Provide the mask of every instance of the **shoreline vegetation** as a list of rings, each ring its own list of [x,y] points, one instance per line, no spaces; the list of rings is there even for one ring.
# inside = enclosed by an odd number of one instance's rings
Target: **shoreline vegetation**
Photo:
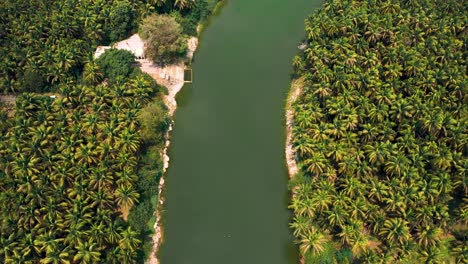
[[[159,180],[158,189],[157,207],[155,212],[156,218],[154,225],[155,232],[152,237],[153,245],[147,263],[150,264],[158,264],[159,262],[157,257],[157,253],[163,241],[163,236],[164,238],[162,221],[164,206],[164,197],[163,195],[165,183],[165,178],[166,172],[169,167],[170,158],[168,155],[168,150],[171,144],[170,135],[174,125],[173,117],[177,108],[176,96],[184,86],[184,82],[178,82],[171,84],[163,81],[158,84],[163,85],[168,89],[168,94],[164,96],[164,101],[169,111],[169,116],[171,119],[171,123],[164,137],[165,139],[165,144],[161,154],[163,159],[163,169],[162,174]],[[188,63],[181,63],[175,66],[175,67],[179,68],[178,72],[181,72],[181,76],[177,76],[183,80],[184,69],[189,65],[197,48],[198,38],[193,37],[189,40],[192,44],[189,47],[188,57],[187,55]]]
[[[168,15],[181,25],[182,37],[198,35],[197,26],[207,18],[217,1],[192,0],[182,1],[162,0],[157,5],[139,1],[116,0],[99,2],[70,0],[64,3],[48,0],[26,2],[7,0],[0,8],[0,22],[4,26],[0,31],[0,81],[0,132],[0,202],[5,205],[0,213],[0,263],[21,263],[26,261],[67,262],[144,263],[151,255],[157,208],[164,181],[159,186],[159,181],[168,166],[167,150],[172,122],[171,118],[176,106],[175,96],[184,84],[172,86],[170,82],[159,81],[167,90],[155,82],[159,77],[149,75],[134,65],[135,57],[131,52],[115,50],[95,60],[91,56],[96,46],[108,46],[137,32],[138,24],[151,14]],[[197,43],[194,37],[189,40],[190,55],[194,53]],[[174,67],[183,73],[183,63]],[[30,11],[34,9],[34,15],[20,15]]]
[[[295,179],[295,175],[299,174],[299,169],[296,156],[297,156],[294,145],[293,135],[294,121],[294,113],[293,104],[296,102],[303,91],[304,82],[305,78],[303,77],[291,80],[290,90],[288,94],[286,103],[285,112],[285,124],[286,130],[285,151],[285,155],[288,172],[288,176],[290,181]],[[290,191],[290,196],[291,200],[295,198],[297,190],[294,186]],[[299,264],[305,264],[305,260],[303,256],[299,255]]]
[[[290,207],[294,217],[291,227],[300,251],[300,263],[467,263],[468,217],[468,189],[466,182],[468,115],[466,105],[467,88],[466,83],[467,7],[458,1],[346,1],[329,1],[305,20],[306,44],[292,61],[294,72],[286,106],[286,158],[290,178],[289,185],[292,197]]]
[[[293,143],[292,130],[294,126],[294,112],[293,105],[301,94],[303,89],[304,81],[304,77],[292,80],[286,103],[285,111],[286,137],[285,155],[287,164],[289,178],[293,178],[299,171],[299,169],[296,160],[296,152]],[[294,195],[294,190],[292,190],[292,195]]]
[[[164,241],[164,227],[163,223],[164,201],[164,194],[165,178],[166,172],[169,167],[170,158],[168,155],[168,151],[171,143],[170,139],[170,135],[174,125],[173,117],[174,117],[177,107],[176,97],[183,87],[185,83],[179,83],[172,85],[163,82],[160,83],[168,88],[168,94],[164,97],[166,105],[169,110],[169,115],[172,119],[171,124],[170,124],[165,136],[166,142],[162,153],[163,159],[163,172],[159,180],[158,191],[158,202],[156,210],[156,220],[154,224],[154,228],[155,232],[152,237],[153,245],[147,263],[150,264],[159,264],[158,253],[160,247]],[[188,61],[181,66],[177,66],[182,69],[181,73],[181,77],[183,80],[183,69],[190,65],[192,61],[199,44],[200,36],[212,17],[220,12],[222,7],[228,0],[218,0],[207,18],[197,26],[197,37],[192,37],[189,41],[189,51],[187,55]]]

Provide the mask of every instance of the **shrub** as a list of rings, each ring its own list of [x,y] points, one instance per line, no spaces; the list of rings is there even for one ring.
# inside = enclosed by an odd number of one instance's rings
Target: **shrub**
[[[163,141],[165,132],[168,128],[170,123],[170,119],[167,114],[165,107],[162,102],[154,102],[149,104],[141,110],[141,113],[139,117],[139,120],[141,124],[141,137],[145,143],[153,144],[157,144]]]
[[[110,83],[115,83],[119,79],[123,81],[127,80],[131,73],[133,72],[134,56],[131,52],[125,50],[109,49],[96,60],[97,64],[104,74],[105,77],[108,78]]]
[[[194,8],[189,11],[185,16],[185,13],[180,23],[183,28],[183,33],[189,35],[193,36],[197,35],[197,27],[199,23],[205,20],[206,20],[210,13],[209,7],[207,2],[202,0],[197,0]]]
[[[23,87],[25,91],[37,92],[38,93],[45,92],[44,87],[46,83],[46,81],[42,73],[36,70],[30,69],[26,69],[24,73],[23,74],[22,79]]]

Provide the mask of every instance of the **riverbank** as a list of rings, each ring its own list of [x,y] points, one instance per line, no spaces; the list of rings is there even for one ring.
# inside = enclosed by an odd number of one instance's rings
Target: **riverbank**
[[[292,131],[294,123],[294,112],[292,108],[293,103],[295,102],[300,95],[302,91],[303,81],[304,83],[304,78],[302,78],[293,80],[291,83],[291,89],[289,93],[287,98],[285,115],[286,121],[286,136],[285,153],[288,170],[289,178],[293,178],[295,174],[297,174],[299,170],[296,160],[296,152],[295,152],[292,140]]]
[[[156,214],[156,220],[154,226],[155,232],[152,237],[153,243],[152,249],[147,264],[159,264],[160,262],[157,254],[164,238],[162,219],[162,213],[164,209],[164,203],[165,199],[163,194],[164,190],[166,172],[169,167],[170,158],[168,155],[168,150],[171,144],[170,137],[174,123],[174,116],[177,106],[176,96],[180,92],[184,85],[184,71],[188,65],[190,65],[196,50],[199,46],[199,37],[191,37],[188,41],[187,64],[183,62],[176,65],[168,66],[167,69],[171,74],[171,80],[166,77],[169,74],[149,74],[155,79],[157,83],[167,88],[168,94],[164,96],[164,102],[168,108],[170,117],[172,121],[165,135],[165,146],[162,153],[163,161],[163,174],[160,179],[158,187],[158,194]],[[227,1],[225,0],[219,0],[214,6],[208,19],[197,27],[197,35],[200,36],[203,31],[208,24],[213,16],[218,14]]]
[[[292,107],[294,103],[297,99],[301,95],[304,83],[305,77],[300,77],[302,78],[292,80],[290,90],[287,98],[285,111],[286,127],[286,131],[285,154],[288,171],[288,175],[290,180],[294,178],[299,171],[299,170],[296,158],[296,152],[293,145],[292,131],[294,126],[294,111]],[[304,264],[305,262],[304,256],[300,255],[299,258],[299,263]],[[291,198],[296,195],[296,189],[291,189]]]
[[[170,65],[160,69],[156,72],[153,71],[155,68],[144,64],[139,68],[154,78],[158,84],[167,88],[168,94],[163,97],[163,100],[169,111],[169,115],[172,120],[177,107],[176,97],[184,85],[184,72],[186,65],[190,63],[198,46],[198,38],[192,36],[188,41],[187,63],[181,62],[175,65]],[[157,206],[155,214],[156,218],[154,226],[154,233],[152,237],[153,245],[147,264],[159,264],[159,260],[156,255],[163,240],[162,211],[163,213],[164,198],[163,194],[165,183],[165,178],[166,172],[169,166],[170,158],[168,155],[168,150],[171,144],[170,135],[173,128],[173,120],[171,123],[165,135],[165,146],[162,152],[163,164],[163,174],[159,180],[158,191]]]

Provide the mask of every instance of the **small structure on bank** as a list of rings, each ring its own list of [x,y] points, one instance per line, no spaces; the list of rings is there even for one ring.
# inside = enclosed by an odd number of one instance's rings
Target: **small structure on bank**
[[[185,69],[185,64],[182,62],[172,65],[160,65],[146,58],[144,53],[146,44],[137,33],[129,38],[118,42],[111,46],[98,46],[94,54],[95,59],[101,56],[107,49],[118,49],[130,51],[134,55],[140,69],[154,78],[158,84],[163,85],[171,89],[172,86],[178,86],[183,85],[184,82],[192,82],[191,69],[187,81],[184,77]],[[193,37],[188,40],[188,57],[190,60],[197,45],[197,39]]]

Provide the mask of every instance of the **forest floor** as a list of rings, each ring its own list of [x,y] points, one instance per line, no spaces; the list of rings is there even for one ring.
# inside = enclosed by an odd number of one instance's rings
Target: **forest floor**
[[[12,95],[0,95],[0,102],[1,102],[8,105],[14,105],[16,101],[16,96]]]
[[[154,78],[159,85],[165,86],[168,90],[168,94],[164,97],[164,101],[169,110],[170,115],[172,118],[177,107],[176,97],[177,93],[181,90],[184,84],[184,71],[187,65],[183,62],[173,65],[168,65],[164,67],[147,62],[142,62],[140,68],[141,70],[147,73]],[[164,189],[165,181],[164,177],[168,167],[170,159],[167,153],[170,143],[170,134],[174,126],[171,124],[165,136],[166,140],[165,147],[162,154],[163,158],[163,175],[160,180],[158,188],[158,201],[156,213],[156,220],[154,226],[155,231],[152,237],[153,242],[153,246],[148,259],[147,264],[159,264],[159,260],[157,257],[158,250],[163,241],[163,237],[162,214],[164,202],[164,198],[162,194]],[[195,36],[188,40],[188,61],[190,62],[198,45],[198,40]]]
[[[16,102],[16,96],[12,95],[0,95],[0,103],[3,104],[5,111],[6,109],[7,116],[11,117],[12,116],[14,115],[14,109]]]

